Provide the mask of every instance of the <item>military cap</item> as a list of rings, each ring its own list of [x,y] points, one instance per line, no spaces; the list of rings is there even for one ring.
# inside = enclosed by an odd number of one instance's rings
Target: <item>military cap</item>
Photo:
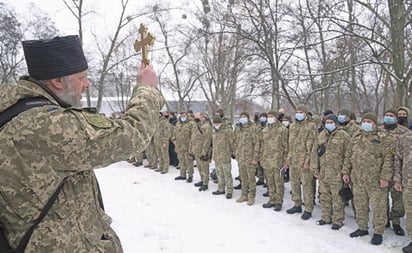
[[[277,117],[278,113],[275,111],[272,110],[270,111],[266,114],[271,115],[272,115],[276,117]]]
[[[366,113],[362,116],[362,120],[365,119],[369,119],[373,121],[374,121],[375,124],[377,124],[377,117],[376,113],[372,112],[368,112]]]
[[[80,40],[77,35],[69,35],[71,36],[55,37],[51,39],[39,40],[30,40],[22,42],[23,48],[28,70],[30,76],[38,80],[45,80],[62,77],[88,70],[88,65],[84,55]]]
[[[300,104],[296,106],[296,111],[301,111],[305,113],[307,116],[308,114],[308,112],[309,110],[307,106],[303,104]]]
[[[327,121],[328,119],[334,121],[335,124],[338,124],[338,119],[336,115],[332,114],[328,114],[325,118]]]
[[[394,114],[397,119],[397,111],[391,108],[386,110],[385,109],[384,115],[389,112],[390,113]]]
[[[240,113],[240,116],[247,116],[245,117],[249,118],[249,113],[245,111],[244,111]]]
[[[214,116],[213,119],[213,123],[223,123],[223,121],[221,117],[219,116]]]
[[[344,115],[348,117],[352,116],[351,115],[351,111],[347,109],[341,109],[338,111],[338,115]]]

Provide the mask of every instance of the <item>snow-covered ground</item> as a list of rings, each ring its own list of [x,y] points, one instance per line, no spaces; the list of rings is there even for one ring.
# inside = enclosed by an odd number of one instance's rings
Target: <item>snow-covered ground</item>
[[[163,175],[143,167],[135,167],[124,161],[96,171],[102,190],[106,210],[113,220],[112,226],[117,232],[122,242],[125,253],[135,253],[139,252],[154,253],[221,253],[265,252],[294,253],[300,252],[307,253],[334,253],[345,252],[358,253],[402,252],[401,248],[409,244],[409,236],[396,236],[392,229],[386,229],[383,244],[379,246],[370,245],[372,229],[369,230],[370,235],[359,238],[350,238],[348,234],[357,228],[351,208],[346,206],[346,216],[345,225],[338,231],[331,230],[330,225],[320,226],[315,223],[320,217],[320,209],[317,202],[312,218],[307,221],[303,221],[298,214],[288,215],[285,210],[293,205],[290,199],[290,183],[286,184],[284,205],[281,212],[262,208],[262,204],[267,202],[268,198],[261,196],[267,190],[261,186],[257,187],[256,203],[252,206],[234,201],[240,196],[240,191],[235,190],[233,198],[229,200],[223,195],[216,196],[211,193],[217,189],[217,184],[210,182],[208,191],[200,193],[193,183],[173,180],[180,173],[174,167],[170,167],[169,173]],[[238,175],[236,162],[233,162],[233,177]],[[194,182],[199,182],[199,175],[196,167]],[[405,227],[405,220],[402,220],[402,226]]]

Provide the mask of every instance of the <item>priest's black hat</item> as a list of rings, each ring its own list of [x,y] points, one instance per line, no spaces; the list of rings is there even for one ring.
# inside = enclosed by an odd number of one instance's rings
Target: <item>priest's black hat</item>
[[[56,37],[51,39],[39,40],[30,40],[22,42],[23,48],[28,70],[30,76],[38,80],[46,80],[65,76],[81,72],[87,70],[88,66],[82,48],[79,37],[76,35],[68,35],[70,36]]]

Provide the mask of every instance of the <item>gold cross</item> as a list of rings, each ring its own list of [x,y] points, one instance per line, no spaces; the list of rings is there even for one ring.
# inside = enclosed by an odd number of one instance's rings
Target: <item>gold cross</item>
[[[146,65],[150,65],[150,61],[148,57],[148,46],[153,46],[155,39],[155,38],[150,32],[146,32],[148,31],[147,27],[143,24],[140,24],[139,32],[140,36],[140,41],[136,40],[135,39],[134,48],[136,52],[142,51],[142,63]]]

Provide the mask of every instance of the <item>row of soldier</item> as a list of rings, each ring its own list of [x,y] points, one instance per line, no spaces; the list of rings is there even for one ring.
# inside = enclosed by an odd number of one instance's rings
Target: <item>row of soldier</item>
[[[319,200],[322,216],[316,223],[320,225],[331,224],[331,229],[338,230],[344,225],[344,203],[340,194],[342,188],[351,187],[354,196],[353,207],[359,229],[350,234],[350,238],[368,235],[369,206],[372,207],[374,229],[371,244],[378,245],[382,243],[385,227],[391,226],[397,235],[405,235],[404,229],[400,225],[400,220],[405,214],[402,195],[401,181],[405,179],[400,172],[402,167],[402,154],[395,155],[397,150],[405,149],[403,154],[408,154],[410,146],[398,147],[400,140],[409,140],[399,136],[409,134],[408,125],[409,108],[402,107],[397,110],[386,110],[383,116],[383,124],[378,126],[377,115],[371,112],[363,114],[359,125],[353,113],[345,109],[340,110],[336,115],[329,110],[324,112],[322,119],[312,116],[306,105],[297,105],[293,124],[290,116],[285,116],[283,109],[278,112],[272,111],[258,115],[252,120],[247,112],[241,112],[237,125],[232,126],[230,120],[224,117],[222,110],[218,110],[211,121],[205,113],[181,112],[176,124],[169,124],[176,121],[175,117],[169,122],[169,112],[163,112],[160,116],[160,127],[146,153],[150,163],[146,166],[166,174],[169,167],[169,140],[174,145],[178,158],[181,174],[174,180],[185,180],[190,184],[193,180],[194,168],[193,161],[196,161],[201,180],[194,184],[201,191],[208,190],[209,178],[209,164],[213,158],[217,174],[218,190],[211,192],[215,195],[225,195],[228,199],[232,198],[234,186],[231,171],[231,158],[236,159],[238,164],[241,195],[236,201],[240,203],[245,202],[249,205],[255,204],[256,186],[265,182],[269,201],[262,206],[279,211],[283,208],[284,192],[284,179],[281,172],[290,171],[292,201],[295,205],[287,210],[288,214],[302,213],[301,218],[308,221],[312,215],[316,190],[316,179],[319,183]],[[404,252],[412,252],[412,243],[404,248]],[[408,231],[412,231],[411,222],[408,222]],[[398,163],[396,174],[394,161]],[[412,208],[411,202],[407,207]],[[259,179],[256,183],[256,174]]]

